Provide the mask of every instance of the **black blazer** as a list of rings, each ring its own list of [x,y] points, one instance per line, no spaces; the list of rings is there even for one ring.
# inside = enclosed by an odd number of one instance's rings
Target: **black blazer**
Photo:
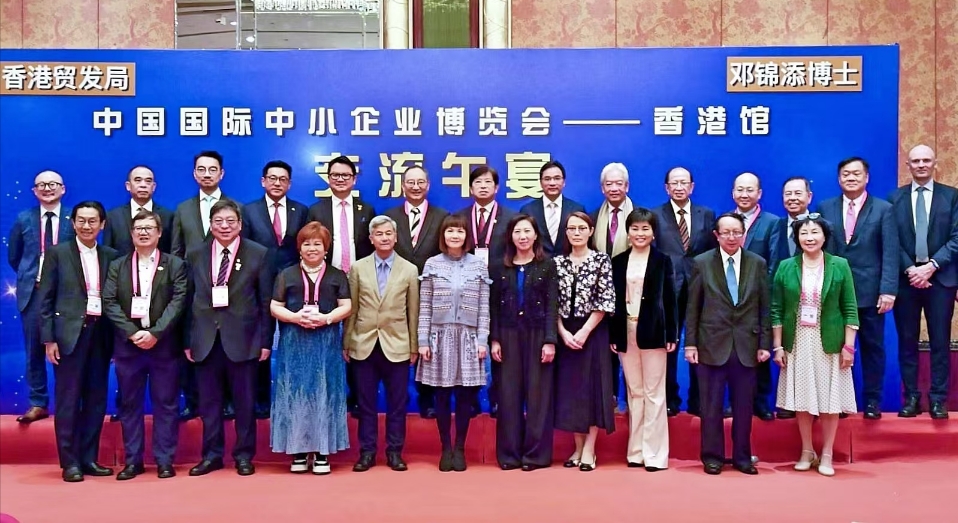
[[[165,253],[160,253],[150,295],[150,326],[147,330],[157,339],[157,344],[149,351],[161,357],[174,357],[179,355],[181,337],[180,331],[192,292],[187,264],[184,260]],[[144,351],[128,340],[132,335],[143,329],[139,319],[131,319],[130,314],[133,292],[132,264],[135,256],[131,253],[114,260],[110,265],[102,294],[104,313],[114,326],[114,348],[116,357],[136,355]]]
[[[132,202],[111,209],[108,213],[103,235],[103,244],[116,250],[121,255],[130,254],[134,249],[131,233],[132,221]],[[174,216],[172,211],[160,206],[154,200],[153,211],[161,217],[162,232],[158,247],[161,252],[169,253],[172,245],[173,223]]]
[[[543,343],[558,343],[557,323],[558,315],[558,279],[554,262],[550,257],[539,261],[534,261],[526,265],[523,292],[523,308],[519,308],[518,275],[518,268],[497,264],[490,272],[492,283],[490,291],[490,341],[501,342],[502,329],[540,328],[544,330]]]
[[[212,308],[212,239],[188,251],[186,260],[189,265],[194,291],[191,308],[188,315],[188,328],[184,347],[192,350],[193,361],[202,362],[211,351],[218,332],[221,338],[223,348],[230,360],[237,362],[259,359],[261,349],[272,347],[275,324],[269,310],[273,282],[266,248],[250,240],[241,240],[228,285],[229,307]],[[236,270],[236,263],[240,264],[240,269]]]
[[[688,285],[691,276],[693,261],[695,257],[718,246],[712,231],[715,219],[714,211],[701,205],[691,204],[690,209],[691,221],[689,231],[690,240],[688,252],[684,251],[678,227],[670,200],[654,209],[658,222],[654,245],[661,251],[671,257],[675,274],[675,289],[679,290]]]
[[[412,239],[409,229],[409,221],[405,209],[405,202],[386,211],[385,215],[397,222],[397,241],[395,249],[398,255],[416,265],[420,275],[422,273],[426,260],[440,253],[439,244],[439,228],[443,220],[449,213],[445,209],[429,204],[421,228],[418,242],[414,248],[412,244]]]
[[[489,248],[489,265],[494,266],[501,264],[505,254],[505,245],[509,238],[506,230],[508,221],[517,213],[498,202],[496,213],[491,222],[487,220],[486,229],[478,231],[478,235],[484,242],[488,231],[488,226],[493,227]],[[473,204],[468,205],[470,206],[460,210],[456,214],[461,216],[466,220],[467,226],[467,234],[472,236],[472,220],[474,215]],[[469,252],[475,253],[474,249]]]
[[[61,354],[69,355],[73,352],[86,318],[87,293],[79,249],[75,239],[54,245],[45,255],[40,285],[40,321],[41,343],[56,342]],[[99,265],[100,290],[104,288],[109,265],[119,254],[113,249],[97,243],[96,247]],[[107,344],[109,340],[96,340]]]
[[[538,198],[527,203],[520,209],[520,213],[527,214],[533,217],[539,227],[542,238],[542,246],[547,255],[551,257],[564,254],[564,249],[567,242],[566,229],[567,220],[570,214],[577,211],[586,212],[584,206],[573,200],[563,195],[562,200],[562,206],[560,214],[560,220],[556,243],[554,245],[548,233],[547,223],[545,214],[543,198]]]
[[[677,301],[674,282],[674,271],[670,257],[653,247],[650,251],[643,283],[643,288],[636,335],[637,346],[641,349],[663,349],[667,343],[678,343],[679,335]],[[632,251],[630,249],[612,258],[612,277],[616,298],[615,312],[610,318],[610,341],[616,345],[617,352],[626,352],[628,347],[627,332],[627,308],[626,301],[628,261]]]
[[[174,214],[171,239],[171,254],[184,259],[188,250],[209,240],[211,236],[208,232],[204,231],[203,224],[200,214],[200,198],[198,193],[197,195],[179,204]],[[220,200],[230,198],[221,192]]]
[[[370,240],[369,222],[377,215],[372,205],[354,196],[352,200],[353,204],[353,223],[351,228],[355,245],[356,257],[353,263],[373,253],[375,249]],[[307,222],[312,221],[318,221],[327,227],[331,235],[332,244],[335,244],[338,231],[335,230],[333,217],[332,198],[326,197],[309,207]],[[332,264],[332,247],[326,252],[326,262]]]
[[[893,208],[887,201],[868,195],[859,213],[854,232],[850,242],[846,243],[845,234],[842,196],[825,200],[816,209],[831,225],[831,236],[826,248],[829,253],[846,259],[851,269],[859,308],[876,307],[879,295],[886,294],[894,296],[898,291],[899,259],[899,238]]]
[[[297,234],[308,222],[309,211],[306,205],[288,198],[286,202],[286,208],[287,228],[281,244],[277,244],[273,230],[272,219],[273,210],[268,207],[265,196],[244,205],[242,209],[243,228],[241,232],[244,239],[249,239],[268,248],[268,256],[274,275],[291,266],[297,264],[300,258],[297,246]]]
[[[695,257],[689,291],[685,336],[685,347],[698,347],[699,363],[716,366],[725,364],[734,352],[745,367],[757,366],[757,352],[762,349],[769,350],[771,343],[770,330],[770,288],[766,263],[760,256],[743,249],[739,274],[738,305],[733,305],[728,289],[720,249],[714,249]]]
[[[940,266],[932,277],[932,283],[937,283],[945,287],[958,287],[958,191],[953,187],[934,182],[927,240],[930,258],[935,260]],[[899,267],[900,273],[915,264],[915,229],[913,209],[911,198],[911,184],[895,190],[888,200],[893,206],[900,241],[899,258]]]

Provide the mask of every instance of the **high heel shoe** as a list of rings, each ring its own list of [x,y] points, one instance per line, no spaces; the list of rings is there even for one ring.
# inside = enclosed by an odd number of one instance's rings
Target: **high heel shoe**
[[[801,459],[794,465],[794,470],[799,471],[807,471],[819,464],[819,460],[816,454],[813,450],[803,450],[801,455]],[[806,456],[810,456],[810,459],[806,460]]]
[[[581,455],[576,458],[574,453],[568,460],[564,462],[563,466],[566,468],[575,468],[580,466],[581,460],[580,462]]]
[[[580,462],[579,469],[580,471],[587,472],[595,470],[596,466],[596,457],[593,457],[593,460],[591,464],[586,463],[584,462]]]
[[[822,458],[823,458],[823,462],[819,464],[817,469],[819,474],[825,476],[830,477],[835,475],[835,471],[832,465],[832,455],[823,453]],[[824,463],[826,456],[828,464],[826,466]]]

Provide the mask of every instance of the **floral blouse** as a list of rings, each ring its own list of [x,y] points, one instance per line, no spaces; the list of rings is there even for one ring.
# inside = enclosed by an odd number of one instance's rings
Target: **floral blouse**
[[[615,312],[615,293],[612,281],[612,271],[611,260],[607,254],[596,251],[590,251],[588,258],[576,269],[568,255],[556,257],[555,261],[559,283],[559,297],[558,312],[561,318],[575,317],[582,318],[589,316],[593,311],[603,311],[610,314]]]

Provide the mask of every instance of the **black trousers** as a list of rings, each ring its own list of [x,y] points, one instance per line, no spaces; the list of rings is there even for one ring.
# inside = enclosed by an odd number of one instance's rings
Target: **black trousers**
[[[230,360],[223,349],[221,337],[217,334],[213,347],[207,358],[195,365],[199,391],[199,412],[203,425],[202,455],[204,460],[223,458],[225,443],[223,410],[224,402],[224,388],[228,385],[231,392],[235,413],[236,440],[232,453],[233,459],[253,459],[256,450],[255,381],[258,359],[236,362]]]
[[[680,389],[677,379],[677,369],[679,365],[678,355],[684,352],[683,347],[679,347],[676,351],[667,354],[666,383],[666,402],[669,409],[680,410],[682,399],[680,393]],[[695,412],[700,410],[699,405],[700,394],[699,389],[698,376],[695,368],[690,365],[688,369],[689,382],[688,401],[687,410]],[[686,312],[688,297],[688,281],[686,280],[680,289],[678,295],[678,307],[679,333],[685,328]]]
[[[92,463],[97,460],[100,438],[106,410],[110,356],[106,335],[108,327],[106,318],[87,317],[73,351],[68,355],[61,352],[59,364],[54,366],[56,409],[54,423],[61,469]]]
[[[145,434],[144,407],[147,383],[149,387],[153,415],[152,450],[157,465],[172,465],[178,441],[178,378],[179,364],[176,356],[164,355],[142,350],[133,346],[140,353],[115,357],[115,367],[123,402],[117,406],[122,429],[126,464],[143,464]]]
[[[732,463],[739,466],[747,466],[751,464],[751,451],[750,440],[753,410],[753,402],[755,383],[755,368],[743,366],[737,354],[733,351],[724,365],[714,366],[699,363],[696,367],[701,381],[701,459],[703,463],[723,464],[725,459],[724,430],[724,397],[727,386],[733,415],[732,422]]]
[[[501,346],[503,360],[500,365],[501,384],[499,390],[499,406],[496,427],[496,453],[499,464],[520,466],[525,464],[548,466],[552,463],[553,446],[554,392],[553,388],[555,371],[553,363],[541,363],[541,354],[543,335],[542,329],[502,329]]]
[[[760,409],[771,410],[770,401],[772,393],[771,359],[764,362],[759,362],[756,367],[756,389],[754,401],[754,408],[757,412]]]
[[[899,340],[899,365],[906,398],[917,398],[921,396],[918,387],[918,347],[921,311],[924,311],[928,330],[930,349],[930,364],[931,381],[929,393],[929,400],[943,402],[947,400],[949,388],[951,319],[955,308],[955,296],[958,288],[933,284],[929,289],[917,289],[909,285],[907,277],[902,276],[894,310],[894,314]]]
[[[859,323],[858,342],[859,346],[858,357],[861,363],[863,385],[862,389],[866,406],[873,405],[880,407],[883,399],[883,388],[886,358],[884,343],[885,314],[878,314],[876,306],[858,308]],[[903,306],[911,306],[905,302]]]
[[[350,366],[357,386],[356,395],[358,402],[358,436],[361,454],[373,454],[377,453],[378,427],[378,393],[380,381],[385,388],[387,409],[386,416],[386,453],[401,453],[404,445],[406,432],[406,411],[408,399],[409,361],[392,362],[386,357],[378,340],[371,354],[364,360],[352,359]]]

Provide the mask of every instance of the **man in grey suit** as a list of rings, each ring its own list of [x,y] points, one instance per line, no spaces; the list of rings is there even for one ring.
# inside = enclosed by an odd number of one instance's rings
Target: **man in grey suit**
[[[833,231],[826,249],[831,253],[846,259],[851,267],[858,304],[860,357],[862,362],[865,407],[863,416],[867,419],[880,419],[885,366],[884,331],[886,313],[892,310],[898,289],[899,255],[899,241],[893,208],[887,201],[868,194],[866,189],[869,179],[869,165],[863,158],[851,157],[838,163],[838,179],[843,195],[819,203],[818,211],[831,225]]]
[[[565,232],[566,223],[570,214],[579,211],[584,213],[585,209],[581,204],[563,195],[566,178],[565,167],[559,162],[554,160],[545,163],[540,169],[540,185],[542,189],[543,196],[527,203],[520,209],[520,213],[532,216],[539,225],[543,233],[542,244],[543,249],[548,256],[552,257],[563,254],[567,240]]]

